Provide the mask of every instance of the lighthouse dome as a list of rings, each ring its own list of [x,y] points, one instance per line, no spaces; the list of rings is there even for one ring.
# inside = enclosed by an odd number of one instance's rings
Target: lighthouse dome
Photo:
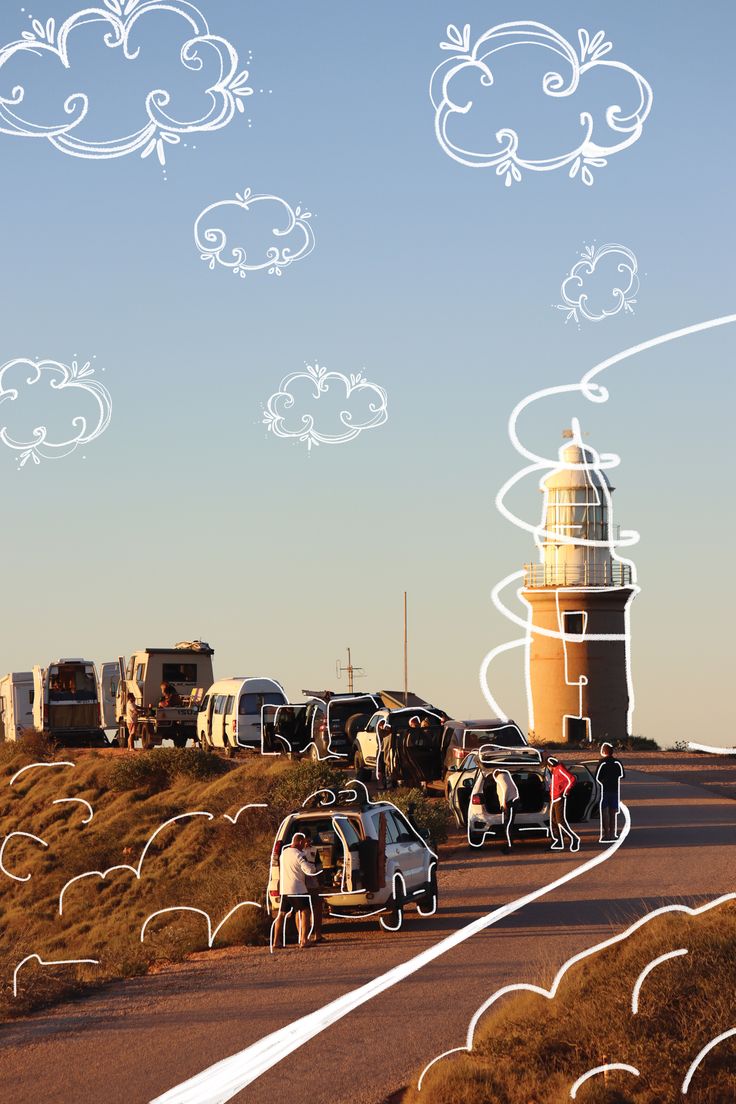
[[[605,487],[610,491],[614,490],[604,471],[599,468],[600,460],[599,454],[593,449],[579,443],[568,443],[559,448],[559,458],[562,466],[555,469],[541,481],[540,487],[543,491],[568,490],[590,487]],[[577,465],[572,468],[567,465]]]

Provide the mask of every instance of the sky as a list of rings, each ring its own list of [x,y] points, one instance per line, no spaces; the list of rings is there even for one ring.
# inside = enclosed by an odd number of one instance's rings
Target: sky
[[[456,716],[487,716],[477,674],[485,652],[518,634],[490,603],[493,583],[534,558],[533,540],[500,516],[493,503],[500,485],[523,466],[506,433],[514,404],[535,390],[576,381],[597,362],[652,337],[734,311],[734,76],[731,58],[736,12],[731,4],[565,3],[330,2],[196,0],[213,33],[233,45],[254,91],[228,125],[166,148],[166,166],[137,152],[107,159],[68,156],[44,138],[2,134],[1,365],[22,357],[89,364],[112,397],[112,422],[102,435],[63,458],[18,466],[18,453],[0,444],[4,512],[2,673],[72,654],[101,662],[140,648],[200,637],[214,645],[216,675],[265,674],[280,679],[295,701],[306,687],[336,687],[335,663],[350,645],[365,690],[402,686],[402,592],[409,591],[410,687]],[[607,373],[608,403],[554,398],[535,405],[519,427],[528,446],[553,459],[574,416],[593,447],[622,457],[613,478],[615,521],[642,534],[633,552],[641,590],[631,611],[636,733],[669,745],[680,739],[732,745],[729,702],[733,605],[729,558],[734,536],[731,448],[736,327],[725,326],[632,357]],[[566,169],[527,173],[509,188],[493,167],[472,168],[451,158],[436,139],[429,85],[451,22],[475,39],[498,23],[544,23],[577,48],[577,28],[605,29],[612,58],[643,75],[654,95],[639,141],[610,156],[588,187]],[[181,19],[152,13],[139,20],[136,63],[104,44],[99,26],[82,27],[69,40],[71,74],[40,54],[0,58],[0,97],[23,82],[32,119],[64,120],[64,97],[82,89],[90,100],[83,135],[93,146],[143,126],[145,91],[170,88],[175,109],[199,111],[202,77],[180,68]],[[529,159],[554,157],[578,142],[580,111],[633,106],[633,81],[621,68],[598,67],[570,97],[547,97],[539,90],[546,71],[570,72],[564,59],[547,49],[525,47],[497,54],[497,82],[475,118],[458,120],[463,141],[513,126]],[[276,275],[208,267],[194,241],[194,224],[202,211],[249,188],[310,211],[315,249]],[[316,364],[349,376],[359,372],[386,391],[388,420],[348,442],[315,446],[275,436],[263,422],[264,409],[285,376]],[[585,248],[613,241],[634,251],[641,281],[634,307],[597,322],[565,320],[560,286]],[[0,43],[13,43],[34,19],[62,21],[79,9],[72,0],[5,1],[0,12]],[[493,697],[524,726],[526,718],[520,651],[493,668]],[[513,501],[530,524],[538,522],[542,496],[531,478]]]

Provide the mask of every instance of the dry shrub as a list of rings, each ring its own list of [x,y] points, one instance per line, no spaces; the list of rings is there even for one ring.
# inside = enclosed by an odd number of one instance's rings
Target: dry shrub
[[[208,947],[206,918],[179,910],[154,919],[140,941],[141,928],[148,915],[160,909],[187,906],[208,912],[213,928],[241,901],[264,902],[272,840],[281,814],[273,808],[244,810],[234,824],[224,818],[249,803],[265,803],[275,780],[296,767],[287,760],[254,758],[237,763],[191,749],[171,749],[117,758],[66,749],[57,757],[73,761],[76,766],[29,772],[14,786],[0,785],[0,839],[13,831],[30,832],[49,843],[47,848],[19,836],[6,850],[5,862],[14,873],[33,875],[25,883],[0,878],[0,1019],[18,1016],[105,981],[134,976]],[[245,943],[260,945],[267,941],[268,920],[263,909],[249,906],[238,909],[218,934],[214,947]],[[105,880],[95,875],[75,881],[64,892],[62,916],[59,911],[59,893],[70,878],[120,865],[136,866],[147,840],[167,819],[194,811],[209,811],[213,818],[187,817],[164,828],[147,851],[138,880],[130,870],[113,871]],[[4,755],[0,770],[9,776],[27,762],[50,762],[51,748],[21,740]],[[98,958],[99,966],[41,967],[31,962],[19,973],[17,998],[12,993],[13,970],[20,960],[34,952],[47,959]],[[163,763],[166,785],[159,790],[146,784],[151,776],[143,766],[141,788],[130,789],[136,768],[121,765],[152,760],[157,772]],[[91,803],[95,817],[85,826],[85,808],[76,804],[53,805],[54,799],[77,796]]]
[[[492,1007],[478,1023],[472,1054],[443,1060],[429,1071],[419,1095],[414,1088],[406,1093],[406,1104],[567,1104],[572,1083],[589,1069],[608,1063],[624,1063],[640,1069],[641,1077],[612,1070],[606,1080],[598,1076],[578,1089],[579,1104],[656,1104],[681,1098],[681,1085],[691,1062],[706,1043],[733,1025],[733,1008],[736,997],[736,964],[732,950],[736,942],[736,906],[731,901],[694,918],[682,913],[664,915],[646,923],[625,940],[573,966],[563,978],[555,1000],[521,992]],[[688,1097],[692,1104],[721,1104],[736,1098],[736,1040],[730,1038],[717,1047],[695,1074]],[[646,979],[641,990],[638,1015],[632,1015],[631,1002],[634,984],[646,965],[664,953],[685,946],[689,954],[660,964]]]

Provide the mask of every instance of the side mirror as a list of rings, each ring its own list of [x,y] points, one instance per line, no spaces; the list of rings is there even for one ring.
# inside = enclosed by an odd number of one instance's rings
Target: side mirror
[[[423,840],[428,841],[431,839],[431,834],[428,828],[419,828],[418,833]]]
[[[456,772],[459,770],[459,766],[455,764],[453,764],[448,768],[448,772]]]

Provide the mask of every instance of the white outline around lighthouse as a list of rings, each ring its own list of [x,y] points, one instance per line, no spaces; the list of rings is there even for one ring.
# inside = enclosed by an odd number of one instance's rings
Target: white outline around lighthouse
[[[577,687],[577,710],[568,709],[560,716],[560,732],[553,738],[568,742],[568,720],[584,721],[587,741],[609,737],[609,732],[595,732],[584,707],[584,693],[589,681],[586,672],[572,673],[571,645],[603,641],[624,646],[624,685],[620,692],[626,694],[626,735],[631,735],[634,701],[630,648],[630,606],[639,590],[634,562],[620,555],[617,549],[635,544],[640,536],[634,531],[615,536],[610,482],[604,472],[620,463],[617,456],[601,456],[583,440],[579,422],[575,419],[556,460],[535,457],[536,462],[511,478],[499,492],[496,504],[502,514],[534,535],[540,561],[510,575],[497,584],[492,593],[494,604],[504,615],[524,629],[524,638],[495,647],[486,657],[481,668],[481,685],[488,702],[502,719],[508,719],[488,689],[486,675],[491,662],[504,651],[523,646],[525,650],[525,673],[530,731],[540,738],[535,728],[535,706],[532,671],[534,638],[550,638],[562,644],[563,674],[559,692],[564,696],[564,687]],[[531,473],[540,474],[538,484],[544,495],[541,521],[535,527],[510,514],[503,500],[512,486]],[[623,630],[619,632],[588,632],[591,611],[587,604],[603,593],[612,595],[629,592],[623,600]],[[533,603],[528,596],[554,596],[557,624],[553,629],[535,621]],[[499,596],[511,583],[517,583],[517,597],[526,609],[526,618],[514,613]],[[572,494],[565,520],[558,519],[566,513],[561,509],[554,523],[555,503],[550,494],[558,485]],[[582,631],[571,631],[564,622],[569,613],[581,613]],[[566,595],[580,596],[579,609],[562,608]],[[584,517],[573,522],[575,506],[584,506]],[[510,430],[513,442],[515,421],[523,404],[512,415]],[[574,499],[574,489],[585,492],[579,502]],[[590,509],[598,511],[595,522],[589,522]],[[540,736],[547,743],[554,737],[550,732]]]

